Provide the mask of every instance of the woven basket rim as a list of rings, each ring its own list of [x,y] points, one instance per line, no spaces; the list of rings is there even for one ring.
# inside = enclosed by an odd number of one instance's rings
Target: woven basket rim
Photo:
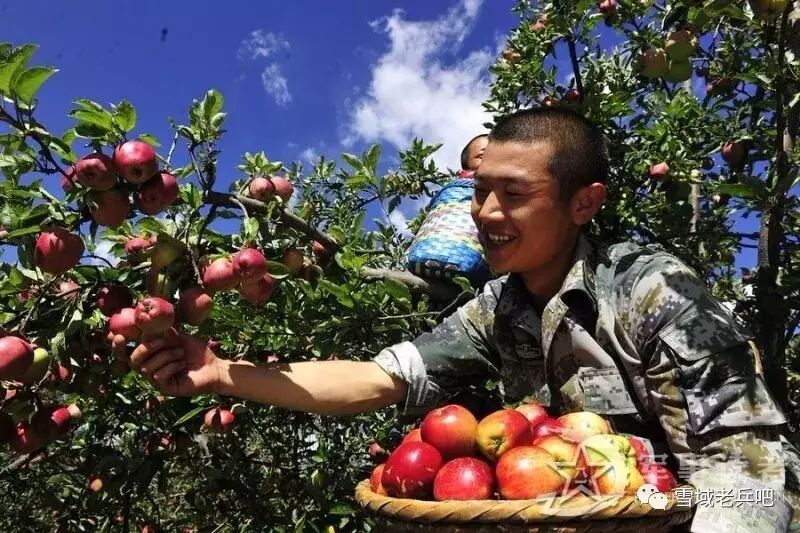
[[[401,520],[430,523],[501,523],[514,524],[557,523],[569,520],[604,520],[622,518],[659,518],[678,513],[686,513],[690,518],[692,507],[678,506],[675,490],[665,493],[668,499],[667,507],[663,510],[656,509],[647,504],[640,504],[635,496],[614,495],[590,496],[583,494],[526,500],[508,500],[432,501],[389,497],[372,492],[368,478],[358,483],[355,489],[355,499],[364,510],[383,516]],[[685,483],[675,488],[693,488]]]

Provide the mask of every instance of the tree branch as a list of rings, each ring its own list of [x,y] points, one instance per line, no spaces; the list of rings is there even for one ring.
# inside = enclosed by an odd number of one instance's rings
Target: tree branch
[[[459,286],[453,283],[441,280],[433,279],[424,279],[413,274],[407,271],[398,271],[386,269],[379,269],[368,267],[361,268],[361,273],[367,280],[382,279],[389,279],[405,284],[410,290],[421,293],[427,294],[437,300],[451,300],[459,296],[462,290]]]

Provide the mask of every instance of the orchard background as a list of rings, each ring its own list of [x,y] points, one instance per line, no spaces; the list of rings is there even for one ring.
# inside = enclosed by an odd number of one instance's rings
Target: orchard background
[[[134,301],[158,293],[178,305],[181,293],[202,281],[205,264],[250,246],[262,250],[277,288],[246,298],[236,289],[213,293],[213,312],[200,326],[181,325],[188,331],[218,343],[221,354],[275,365],[317,359],[368,359],[386,346],[427,331],[475,292],[463,279],[451,284],[428,282],[403,273],[403,256],[410,238],[389,222],[391,213],[410,198],[423,200],[453,175],[431,161],[438,147],[418,138],[387,165],[377,144],[359,154],[326,154],[311,167],[269,159],[270,147],[253,146],[235,168],[218,165],[226,120],[224,95],[211,88],[188,105],[188,114],[170,121],[173,137],[157,139],[148,133],[155,126],[138,122],[135,99],[100,104],[74,94],[70,129],[58,133],[39,120],[40,90],[56,70],[37,65],[34,44],[0,44],[0,221],[4,260],[0,268],[0,322],[6,334],[24,337],[49,353],[24,379],[4,381],[3,421],[31,425],[0,448],[0,530],[61,530],[341,531],[370,529],[350,497],[357,481],[366,477],[383,449],[393,449],[408,423],[393,408],[371,415],[337,418],[294,413],[264,406],[235,404],[221,397],[163,398],[144,379],[110,356],[101,289],[119,285],[131,290]],[[491,91],[483,106],[494,116],[530,106],[567,106],[601,124],[611,144],[613,161],[610,200],[590,230],[597,238],[660,244],[692,265],[755,333],[769,386],[790,416],[792,433],[796,435],[800,380],[797,327],[800,322],[799,222],[797,197],[800,114],[800,8],[784,0],[580,1],[507,5],[519,19],[491,68]],[[173,202],[168,184],[148,197],[140,186],[120,177],[109,194],[91,190],[86,179],[62,190],[63,177],[78,160],[97,151],[111,157],[117,145],[136,138],[155,146],[160,170],[175,176],[180,190]],[[34,251],[41,233],[59,226],[80,237],[85,248],[81,264],[67,269],[45,267]],[[65,435],[35,434],[49,407],[74,405],[82,412]],[[252,179],[282,175],[294,185],[292,194],[270,197],[250,187]],[[202,427],[205,413],[216,406],[233,411],[233,426]],[[91,258],[104,241],[119,261]],[[135,237],[149,240],[142,254],[125,245]],[[408,226],[417,228],[425,214],[421,212]]]

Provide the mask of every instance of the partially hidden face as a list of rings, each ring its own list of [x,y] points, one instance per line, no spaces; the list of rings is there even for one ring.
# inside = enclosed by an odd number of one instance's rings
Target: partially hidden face
[[[468,152],[469,156],[468,155],[467,168],[464,170],[475,170],[478,168],[482,161],[486,147],[488,144],[488,137],[483,136],[476,139],[470,144]]]
[[[557,179],[548,171],[548,164],[553,148],[546,143],[491,142],[485,150],[482,162],[474,178],[475,186],[471,212],[487,254],[487,261],[497,273],[525,273],[539,270],[555,262],[564,252],[564,243],[572,242],[577,228],[571,218],[569,208],[560,201]]]

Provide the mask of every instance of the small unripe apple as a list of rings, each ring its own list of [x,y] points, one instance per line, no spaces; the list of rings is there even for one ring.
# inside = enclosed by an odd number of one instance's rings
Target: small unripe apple
[[[270,299],[277,285],[276,281],[266,273],[263,277],[253,282],[244,282],[240,284],[239,291],[240,295],[248,302],[255,305],[261,303]]]
[[[112,284],[99,289],[97,297],[97,307],[105,317],[110,317],[117,313],[122,309],[126,307],[130,307],[133,303],[133,295],[127,287],[117,284]]]
[[[159,297],[148,297],[139,302],[135,309],[135,321],[144,336],[152,337],[166,332],[173,324],[175,320],[175,313],[173,305],[169,302]]]
[[[668,59],[666,53],[661,49],[649,49],[643,53],[640,59],[640,66],[642,75],[648,78],[659,78],[664,76],[667,74],[668,64]]]
[[[42,447],[46,444],[42,438],[27,421],[20,421],[17,425],[13,436],[10,443],[11,448],[18,453],[23,454],[29,454]]]
[[[618,6],[616,0],[603,0],[598,4],[598,8],[601,13],[606,16],[613,15],[616,11]]]
[[[93,474],[89,477],[88,486],[88,490],[93,493],[97,493],[103,490],[104,484],[102,477],[98,474]]]
[[[23,384],[31,384],[39,382],[46,374],[49,368],[51,359],[49,353],[45,348],[38,347],[33,350],[33,361],[25,373],[20,380]]]
[[[270,179],[275,189],[275,194],[286,202],[288,202],[294,192],[294,188],[291,182],[287,179],[281,176],[274,176],[270,178]]]
[[[196,326],[202,324],[209,317],[213,307],[213,299],[202,287],[194,286],[181,290],[180,297],[178,304],[178,313],[180,318],[187,323]]]
[[[114,162],[120,175],[126,180],[133,184],[141,184],[147,181],[155,175],[158,171],[158,164],[156,152],[149,144],[139,140],[131,140],[117,147],[114,152]]]
[[[204,426],[210,431],[218,433],[223,433],[227,432],[232,428],[235,421],[235,416],[229,409],[221,408],[212,408],[207,411],[204,416]]]
[[[250,182],[248,190],[251,197],[257,200],[265,202],[271,200],[275,195],[275,186],[270,179],[262,177],[256,177]]]
[[[213,292],[235,288],[239,282],[235,274],[232,261],[228,257],[223,257],[215,260],[207,266],[203,272],[202,278],[203,284],[206,290]]]
[[[546,29],[548,22],[548,18],[546,14],[543,14],[533,23],[530,26],[531,31],[536,32],[540,32]]]
[[[126,307],[110,317],[108,325],[110,331],[116,335],[120,335],[129,340],[137,339],[141,335],[141,331],[136,322],[136,312],[134,308],[130,307]]]
[[[649,172],[651,178],[655,179],[660,181],[665,179],[669,174],[670,170],[670,166],[665,162],[661,162],[651,166]]]
[[[0,380],[17,380],[23,377],[33,362],[34,358],[34,351],[31,345],[21,338],[14,336],[8,336],[0,338]]]
[[[693,71],[690,60],[670,60],[667,72],[664,76],[664,79],[676,83],[686,81],[690,79]]]
[[[235,254],[232,261],[234,274],[241,283],[254,282],[267,275],[267,261],[263,254],[259,250],[252,248],[244,248]]]
[[[686,61],[696,51],[698,44],[697,38],[693,33],[688,30],[680,30],[671,33],[666,40],[664,49],[668,56],[674,61]]]
[[[293,248],[288,248],[283,251],[282,258],[282,262],[292,274],[296,274],[303,268],[303,254],[299,249]]]
[[[80,237],[60,227],[51,227],[42,232],[37,240],[34,253],[34,259],[36,264],[42,271],[53,274],[60,274],[77,265],[84,250],[84,245]]]
[[[179,193],[179,189],[177,181],[174,176],[166,172],[161,172],[153,177],[141,186],[138,197],[138,202],[139,208],[144,214],[151,215],[155,215],[161,212],[178,198]]]
[[[116,174],[116,168],[112,159],[101,153],[92,153],[81,158],[75,165],[75,170],[78,182],[85,187],[99,191],[105,191],[113,188],[117,181]]]

